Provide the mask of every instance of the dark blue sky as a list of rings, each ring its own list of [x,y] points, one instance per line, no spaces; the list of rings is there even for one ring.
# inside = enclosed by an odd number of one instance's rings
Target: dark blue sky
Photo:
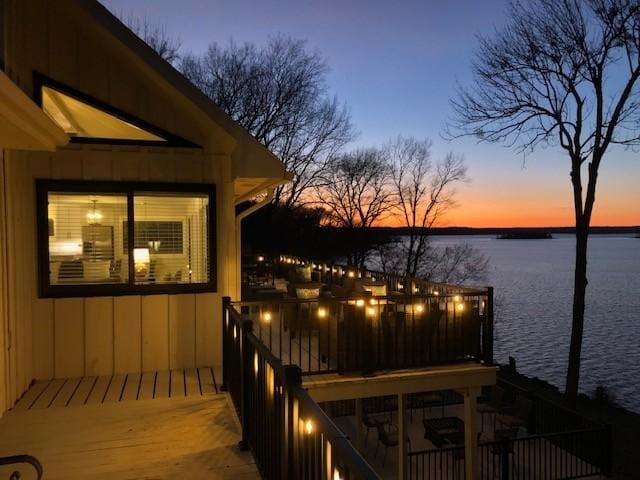
[[[152,23],[164,25],[169,33],[179,38],[184,51],[203,52],[211,42],[246,41],[262,44],[272,35],[282,34],[307,40],[310,48],[319,50],[331,67],[328,79],[331,91],[349,106],[354,124],[361,133],[354,145],[379,145],[399,134],[432,138],[437,156],[452,149],[466,156],[472,183],[460,188],[460,208],[448,216],[447,224],[488,225],[555,225],[572,223],[571,191],[568,176],[568,159],[554,149],[544,149],[524,158],[499,145],[477,145],[471,140],[459,140],[449,143],[439,137],[450,111],[449,100],[454,93],[456,82],[470,83],[470,63],[474,51],[476,34],[489,34],[505,20],[506,0],[370,0],[316,1],[302,0],[102,0],[104,4],[121,15],[144,18]],[[595,224],[640,224],[640,189],[634,187],[640,178],[640,162],[637,154],[619,152],[602,166],[601,187],[595,214]]]

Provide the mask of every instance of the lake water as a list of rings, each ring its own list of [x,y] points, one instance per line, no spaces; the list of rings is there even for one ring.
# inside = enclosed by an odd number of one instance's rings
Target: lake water
[[[441,246],[458,243],[470,243],[489,258],[490,266],[486,284],[495,287],[495,357],[497,362],[506,363],[510,355],[516,358],[518,371],[544,379],[564,389],[570,335],[575,241],[573,236],[557,234],[550,240],[499,240],[492,236],[432,236],[432,244]],[[619,403],[636,411],[640,411],[640,239],[622,235],[591,235],[589,243],[587,302],[582,357],[581,390],[591,395],[598,385],[606,386]]]

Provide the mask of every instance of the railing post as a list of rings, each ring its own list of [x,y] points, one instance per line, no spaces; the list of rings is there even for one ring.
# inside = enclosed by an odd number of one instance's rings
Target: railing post
[[[602,472],[605,476],[610,477],[612,473],[613,463],[612,428],[610,424],[605,425],[605,429],[603,437],[604,441],[604,461],[602,467]]]
[[[249,450],[248,433],[250,426],[248,411],[248,406],[250,402],[247,382],[251,380],[252,376],[248,370],[251,368],[252,362],[248,346],[248,335],[252,333],[253,323],[249,320],[245,320],[242,325],[241,332],[241,340],[240,344],[241,348],[240,385],[240,405],[242,433],[242,437],[238,445],[241,451],[245,451]]]
[[[486,317],[484,322],[483,335],[483,357],[486,364],[493,365],[494,363],[493,347],[494,325],[494,291],[493,287],[487,287],[487,294]]]
[[[296,480],[298,477],[298,468],[297,463],[300,454],[298,432],[298,417],[299,411],[296,407],[291,388],[293,386],[300,386],[302,383],[302,372],[299,366],[295,365],[287,365],[283,367],[284,377],[284,387],[286,394],[286,405],[287,411],[285,429],[286,443],[284,448],[285,452],[286,460],[283,465],[283,479],[288,480]]]
[[[510,480],[510,465],[509,459],[510,443],[511,439],[507,436],[506,436],[501,439],[500,444],[501,475],[501,480]]]
[[[222,376],[220,388],[221,391],[227,391],[228,387],[226,381],[228,378],[228,361],[230,363],[228,347],[228,334],[229,310],[231,301],[230,297],[226,296],[222,298],[222,322],[221,320],[222,336]]]

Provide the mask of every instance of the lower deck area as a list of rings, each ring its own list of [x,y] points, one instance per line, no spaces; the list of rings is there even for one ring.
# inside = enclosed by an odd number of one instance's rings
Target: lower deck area
[[[228,394],[218,392],[214,370],[205,368],[105,377],[90,377],[35,383],[15,406],[0,419],[0,457],[21,454],[33,455],[42,463],[45,479],[168,479],[172,478],[245,480],[261,478],[250,452],[239,452],[240,427]],[[20,464],[23,479],[36,478],[32,468]],[[7,478],[16,468],[0,467],[0,478]]]

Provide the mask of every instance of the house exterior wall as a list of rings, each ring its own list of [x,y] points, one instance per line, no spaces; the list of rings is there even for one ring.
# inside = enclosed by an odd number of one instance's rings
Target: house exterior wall
[[[235,215],[231,158],[235,144],[230,136],[108,32],[91,21],[74,0],[6,0],[5,73],[28,95],[35,99],[33,73],[38,72],[167,131],[201,145],[202,149],[71,144],[52,153],[6,150],[2,162],[3,189],[0,203],[6,216],[0,218],[0,228],[5,224],[1,243],[3,260],[0,264],[0,311],[6,324],[0,343],[4,342],[0,367],[6,374],[6,393],[0,396],[0,412],[12,406],[34,380],[217,365],[221,363],[221,298],[226,295],[236,296],[237,277]],[[216,185],[217,253],[217,291],[213,293],[48,299],[38,297],[35,178],[212,183]]]
[[[181,154],[176,152],[122,151],[115,147],[110,150],[93,150],[87,146],[74,150],[67,149],[52,153],[9,152],[5,160],[7,177],[7,206],[9,210],[8,239],[9,274],[12,285],[10,292],[10,317],[20,320],[16,323],[25,358],[21,366],[25,380],[100,375],[180,368],[219,364],[221,292],[213,293],[50,299],[38,298],[37,283],[35,178],[85,180],[120,180],[216,183],[217,176],[210,166],[216,160],[199,154]],[[218,256],[225,257],[219,247]],[[223,226],[219,225],[218,230],[224,232]]]

